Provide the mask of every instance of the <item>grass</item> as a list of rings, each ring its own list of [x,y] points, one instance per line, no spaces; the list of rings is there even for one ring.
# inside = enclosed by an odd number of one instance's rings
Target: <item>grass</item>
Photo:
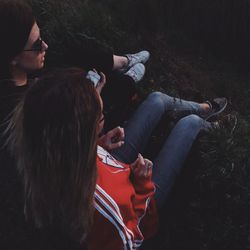
[[[150,50],[152,55],[147,67],[146,77],[140,88],[141,92],[146,94],[154,90],[160,90],[172,95],[198,101],[217,96],[226,96],[230,101],[230,109],[238,113],[238,123],[235,131],[231,134],[227,131],[219,131],[200,138],[195,145],[193,149],[164,212],[162,227],[156,238],[149,242],[145,249],[166,249],[177,250],[181,249],[208,250],[235,250],[250,249],[250,218],[249,214],[250,206],[250,118],[249,114],[250,106],[250,99],[249,74],[241,70],[239,66],[227,60],[212,54],[203,43],[191,38],[180,29],[160,27],[157,32],[153,32],[148,21],[140,22],[140,15],[145,16],[142,10],[137,17],[135,12],[138,8],[134,1],[105,1],[105,4],[99,1],[80,1],[74,0],[52,1],[37,1],[33,0],[32,4],[40,22],[44,39],[48,42],[53,52],[48,62],[49,67],[60,64],[63,59],[63,46],[61,42],[65,36],[70,36],[74,39],[76,33],[82,33],[86,35],[95,37],[114,49],[116,53],[123,53],[137,50],[141,48]],[[158,147],[164,133],[158,133],[154,139]]]

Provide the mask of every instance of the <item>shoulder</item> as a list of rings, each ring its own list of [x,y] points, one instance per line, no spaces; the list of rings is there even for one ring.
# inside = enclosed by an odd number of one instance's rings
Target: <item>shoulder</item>
[[[34,81],[35,80],[28,80],[27,84],[20,86],[15,85],[15,84],[11,79],[7,79],[5,80],[1,80],[0,83],[0,93],[2,97],[7,96],[12,96],[17,94],[21,94],[25,92],[28,88]]]

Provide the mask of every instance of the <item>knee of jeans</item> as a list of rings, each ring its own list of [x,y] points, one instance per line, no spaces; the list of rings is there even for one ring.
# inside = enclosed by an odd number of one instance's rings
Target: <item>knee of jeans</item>
[[[194,114],[193,114],[186,116],[181,119],[180,122],[182,122],[186,124],[186,126],[190,127],[191,128],[199,127],[201,128],[204,121],[202,118]]]
[[[149,94],[148,99],[148,101],[149,99],[151,103],[152,101],[152,106],[153,104],[155,109],[159,109],[161,108],[165,109],[165,104],[162,97],[164,95],[160,92],[156,91],[157,92],[153,92]]]

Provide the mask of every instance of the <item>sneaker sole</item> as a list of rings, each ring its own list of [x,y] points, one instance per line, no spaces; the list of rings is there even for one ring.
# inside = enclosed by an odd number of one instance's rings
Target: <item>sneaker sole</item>
[[[227,106],[228,102],[226,99],[226,102],[224,106],[219,110],[218,111],[207,116],[204,120],[208,121],[209,119],[218,115],[224,111]]]

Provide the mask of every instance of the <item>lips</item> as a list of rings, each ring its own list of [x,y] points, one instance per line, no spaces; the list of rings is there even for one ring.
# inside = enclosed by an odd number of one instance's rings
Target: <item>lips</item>
[[[43,55],[41,60],[44,62],[45,60],[45,54]]]

